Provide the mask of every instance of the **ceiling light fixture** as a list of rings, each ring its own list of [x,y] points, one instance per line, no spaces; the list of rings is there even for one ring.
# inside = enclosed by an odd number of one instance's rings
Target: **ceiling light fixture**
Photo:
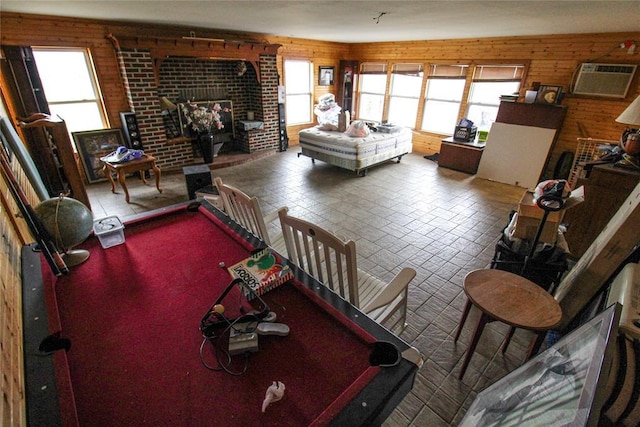
[[[374,22],[375,20],[377,25],[378,24],[382,16],[386,15],[388,13],[386,12],[380,12],[378,16],[373,18]]]

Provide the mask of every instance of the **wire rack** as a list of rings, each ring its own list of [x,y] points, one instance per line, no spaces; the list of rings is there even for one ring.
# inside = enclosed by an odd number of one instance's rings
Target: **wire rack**
[[[585,178],[585,171],[583,166],[585,162],[590,162],[596,160],[606,153],[606,150],[599,149],[600,146],[605,145],[615,145],[618,143],[614,141],[591,139],[593,138],[577,138],[578,143],[576,150],[568,181],[569,188],[574,188],[577,183],[578,179]]]

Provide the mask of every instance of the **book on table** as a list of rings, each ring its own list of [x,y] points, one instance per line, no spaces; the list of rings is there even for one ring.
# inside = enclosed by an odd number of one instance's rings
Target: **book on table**
[[[251,256],[228,268],[229,272],[232,277],[242,279],[250,289],[242,288],[246,298],[250,300],[265,293],[290,280],[293,276],[287,260],[280,255],[271,246],[259,251]]]

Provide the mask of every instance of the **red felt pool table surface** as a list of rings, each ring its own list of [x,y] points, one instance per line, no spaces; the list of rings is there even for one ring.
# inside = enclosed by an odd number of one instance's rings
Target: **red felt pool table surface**
[[[54,277],[29,245],[23,249],[23,265],[25,328],[25,360],[29,425],[309,425],[373,425],[381,423],[411,388],[418,366],[404,359],[397,366],[381,368],[368,365],[373,341],[391,341],[403,352],[408,345],[295,267],[293,280],[265,294],[264,301],[291,330],[287,337],[259,336],[259,351],[248,356],[246,370],[239,376],[205,368],[200,353],[208,365],[217,367],[215,346],[203,338],[199,326],[203,315],[231,280],[225,267],[242,260],[263,243],[205,202],[197,209],[185,203],[136,217],[125,223],[125,243],[104,250],[93,236],[82,245],[92,253],[88,261],[72,269],[67,276]],[[69,351],[60,350],[45,358],[37,352],[42,338],[57,332],[72,343]],[[274,381],[281,381],[286,386],[285,397],[260,412],[266,389]],[[245,355],[234,356],[232,371],[244,371]],[[40,316],[29,313],[40,310]]]

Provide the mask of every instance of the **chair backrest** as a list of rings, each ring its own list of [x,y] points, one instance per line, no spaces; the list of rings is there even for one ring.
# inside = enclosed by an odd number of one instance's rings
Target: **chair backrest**
[[[320,282],[334,291],[355,306],[359,307],[359,300],[355,241],[344,242],[332,233],[307,221],[287,215],[288,208],[282,208],[278,212],[289,260],[298,266]]]
[[[249,231],[264,241],[267,245],[271,245],[268,232],[257,197],[249,197],[247,194],[232,186],[224,184],[219,176],[213,180],[222,199],[225,211],[229,217],[241,225]]]

